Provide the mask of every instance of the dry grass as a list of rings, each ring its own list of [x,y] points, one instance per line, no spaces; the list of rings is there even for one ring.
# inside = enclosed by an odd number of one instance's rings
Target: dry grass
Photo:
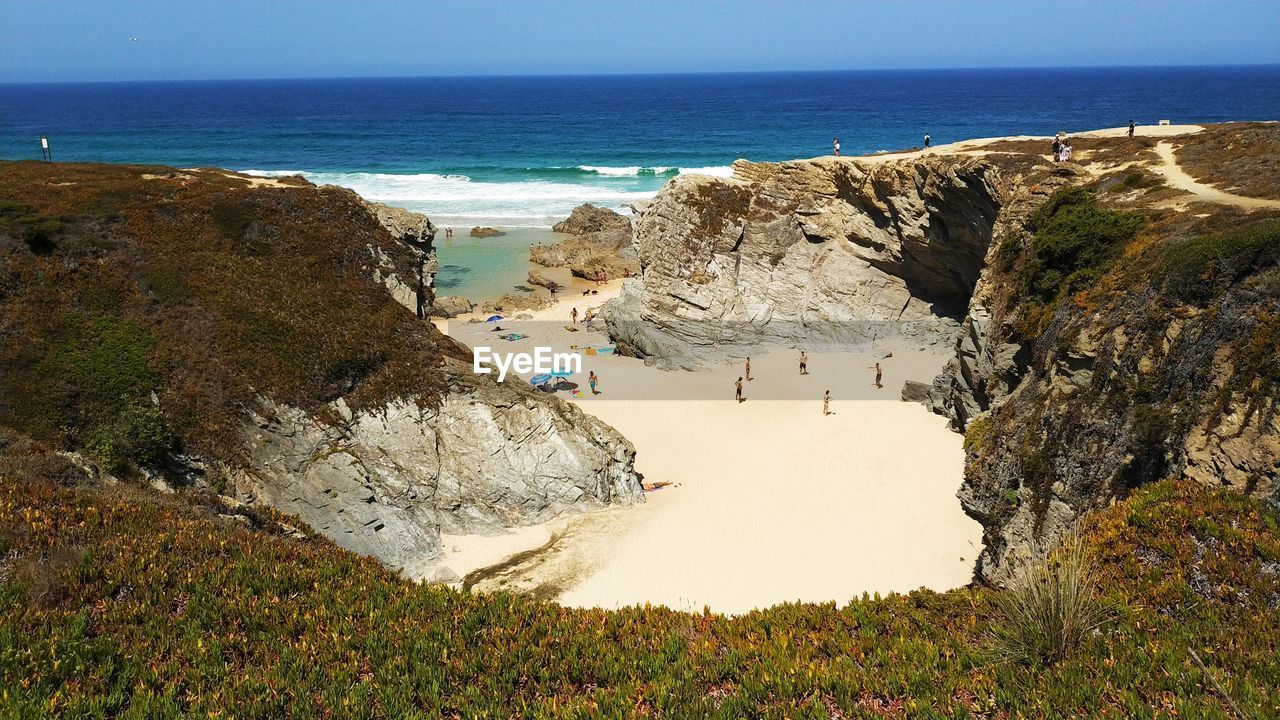
[[[1005,618],[994,631],[996,653],[1001,659],[1027,664],[1051,665],[1065,659],[1101,622],[1103,614],[1096,597],[1097,583],[1095,566],[1081,537],[1072,534],[1042,562],[1029,566],[997,600]]]
[[[1182,168],[1197,179],[1236,194],[1269,199],[1280,199],[1280,123],[1230,123],[1207,126],[1204,132],[1191,136],[1176,150],[1176,157]]]

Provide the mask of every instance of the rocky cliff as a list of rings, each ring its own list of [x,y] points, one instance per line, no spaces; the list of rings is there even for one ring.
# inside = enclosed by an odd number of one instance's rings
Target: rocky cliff
[[[1167,477],[1187,477],[1280,503],[1280,420],[1277,389],[1280,327],[1275,265],[1280,255],[1280,217],[1204,204],[1194,213],[1171,212],[1142,203],[1109,203],[1095,195],[1098,177],[1068,170],[1057,177],[1043,173],[1015,195],[998,225],[988,264],[963,324],[955,357],[934,384],[929,402],[966,432],[967,470],[959,495],[967,511],[985,525],[984,549],[976,569],[981,578],[999,584],[1075,526],[1083,514],[1115,502],[1136,487]]]
[[[679,176],[669,183],[636,219],[635,243],[641,266],[641,279],[627,283],[620,298],[603,309],[611,334],[623,351],[689,367],[708,357],[744,350],[761,341],[805,343],[811,347],[859,342],[889,335],[905,335],[927,343],[946,342],[954,331],[976,283],[1002,201],[996,168],[975,158],[929,157],[916,160],[884,164],[834,158],[780,163],[735,162],[733,178]]]
[[[438,554],[440,529],[483,532],[569,512],[644,499],[631,445],[615,431],[564,402],[515,383],[499,384],[469,372],[470,352],[399,306],[430,249],[432,223],[419,215],[364,202],[348,190],[241,177],[231,173],[130,166],[5,163],[0,174],[0,424],[57,448],[83,452],[110,473],[178,486],[205,487],[294,513],[342,545],[418,575],[427,572]]]

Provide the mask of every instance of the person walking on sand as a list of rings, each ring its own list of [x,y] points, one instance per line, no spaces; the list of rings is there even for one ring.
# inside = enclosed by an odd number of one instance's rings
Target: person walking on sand
[[[881,382],[882,378],[882,370],[880,365],[877,361],[874,366],[874,368],[876,373],[875,378],[875,383],[874,383],[877,388],[881,388],[883,387]]]
[[[841,144],[839,138],[833,138],[833,146],[834,156],[839,157],[840,155],[840,148]]]
[[[578,318],[578,311],[575,307],[571,309],[571,316],[572,324],[577,324]]]
[[[589,372],[588,384],[590,388],[593,395],[597,395],[601,393],[597,390],[598,378],[594,371]]]
[[[823,403],[823,415],[828,417],[831,413],[829,409],[830,397],[830,393],[829,389],[824,392]]]
[[[1054,162],[1058,162],[1060,158],[1061,147],[1061,143],[1059,138],[1055,136],[1052,145],[1052,153]]]
[[[1128,124],[1128,137],[1133,138],[1135,133],[1135,121],[1131,118]]]
[[[743,379],[740,375],[735,384],[735,398],[738,403],[744,402],[744,400],[742,392],[743,388]]]
[[[802,350],[800,354],[799,363],[799,370],[801,375],[807,375],[807,357],[806,353]]]
[[[747,357],[745,361],[745,376],[747,381],[751,381],[752,379],[750,372],[751,365],[750,362],[750,357]]]
[[[926,133],[923,140],[924,148],[926,150],[930,149],[931,139],[930,134]]]

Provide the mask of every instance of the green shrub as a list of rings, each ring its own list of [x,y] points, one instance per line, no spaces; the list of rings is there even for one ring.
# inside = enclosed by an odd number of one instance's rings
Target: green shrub
[[[1059,189],[1031,217],[1028,224],[1033,233],[1033,256],[1024,267],[1022,281],[1025,291],[1045,303],[1056,301],[1062,295],[1076,292],[1094,284],[1127,243],[1131,241],[1146,222],[1146,217],[1139,213],[1110,210],[1101,206],[1093,192],[1077,187]]]
[[[994,632],[996,654],[1003,659],[1025,664],[1051,665],[1064,659],[1098,626],[1102,618],[1101,607],[1095,599],[1096,582],[1094,565],[1080,537],[1071,535],[1043,561],[1029,566],[996,601],[1004,615]]]
[[[159,408],[148,402],[140,400],[127,404],[113,421],[101,424],[92,430],[85,442],[86,448],[97,460],[112,471],[118,473],[131,465],[151,465],[160,460],[171,447],[173,440],[166,427],[164,417]]]
[[[1274,218],[1247,224],[1220,232],[1194,236],[1154,247],[1152,267],[1155,281],[1177,298],[1186,302],[1205,303],[1219,296],[1228,288],[1259,270],[1277,265],[1280,260],[1280,221]]]

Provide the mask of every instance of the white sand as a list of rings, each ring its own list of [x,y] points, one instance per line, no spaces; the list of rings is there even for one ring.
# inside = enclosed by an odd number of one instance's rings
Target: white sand
[[[615,508],[494,536],[449,536],[445,564],[461,577],[516,553],[555,547],[476,585],[480,589],[545,590],[551,586],[565,605],[607,607],[647,603],[736,614],[790,600],[846,602],[864,592],[907,591],[922,586],[942,590],[968,583],[980,545],[980,526],[964,514],[955,495],[964,470],[960,436],[948,430],[942,417],[896,399],[905,378],[930,381],[942,365],[943,356],[884,344],[864,353],[810,354],[810,375],[799,376],[796,351],[778,348],[752,358],[753,381],[746,383],[746,403],[733,401],[733,381],[744,372],[738,362],[691,372],[658,370],[632,358],[604,355],[584,357],[581,398],[557,394],[618,428],[637,448],[637,467],[648,481],[673,485],[648,494],[645,506]],[[469,345],[507,350],[608,344],[601,332],[565,330],[572,306],[582,313],[619,293],[620,282],[612,282],[595,296],[563,295],[555,307],[534,312],[535,321],[501,321],[502,328],[534,336],[511,344],[496,339],[492,324],[456,319],[444,324],[446,331]],[[871,365],[887,352],[883,389],[874,388]],[[584,380],[589,369],[600,375],[601,396],[591,396]],[[833,391],[832,416],[821,415],[824,389]]]

